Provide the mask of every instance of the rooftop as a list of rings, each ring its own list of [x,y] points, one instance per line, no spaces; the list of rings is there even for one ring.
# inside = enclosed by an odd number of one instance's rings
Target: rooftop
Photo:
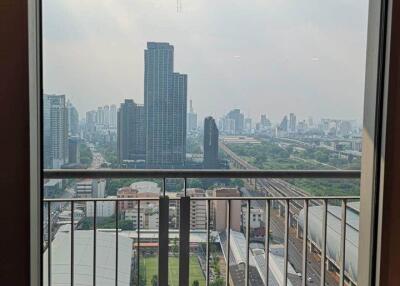
[[[92,286],[93,282],[93,230],[74,230],[74,284],[82,286]],[[69,226],[65,225],[57,233],[52,243],[51,254],[51,263],[52,267],[51,271],[52,281],[51,285],[58,286],[70,284],[70,258],[71,248],[70,239],[71,235]],[[101,286],[113,285],[115,278],[115,232],[107,232],[97,231],[96,240],[96,285]],[[130,279],[132,248],[132,240],[126,237],[120,235],[118,239],[118,285],[123,286],[130,286]],[[44,254],[43,269],[43,285],[48,285],[48,263],[47,258],[48,256],[47,249]]]

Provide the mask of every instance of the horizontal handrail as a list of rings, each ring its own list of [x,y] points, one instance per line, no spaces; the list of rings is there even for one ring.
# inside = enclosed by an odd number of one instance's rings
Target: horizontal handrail
[[[251,178],[320,178],[343,179],[358,179],[361,175],[361,171],[357,170],[261,170],[257,169],[251,170],[231,170],[177,169],[94,169],[44,169],[43,174],[44,178],[50,179],[83,178],[244,178],[242,179]]]
[[[227,201],[237,200],[241,200],[248,201],[246,200],[256,201],[260,200],[265,201],[276,201],[280,200],[284,201],[301,200],[308,200],[306,201],[315,200],[344,200],[342,199],[351,200],[358,200],[361,198],[358,196],[281,196],[279,197],[190,197],[190,200],[203,201],[218,201],[222,200]],[[103,202],[138,201],[159,201],[160,197],[145,197],[141,198],[44,198],[43,201],[46,202],[92,202],[97,201]],[[176,198],[168,198],[173,201],[179,200],[183,197],[178,197]]]

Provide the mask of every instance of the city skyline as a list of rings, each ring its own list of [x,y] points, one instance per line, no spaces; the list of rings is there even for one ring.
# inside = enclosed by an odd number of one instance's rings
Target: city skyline
[[[44,67],[45,89],[47,93],[67,93],[75,104],[80,114],[89,109],[94,100],[103,106],[113,100],[116,104],[129,97],[141,104],[140,98],[143,93],[143,49],[148,40],[173,42],[181,56],[176,62],[176,68],[191,74],[191,82],[188,93],[195,104],[197,112],[201,118],[211,115],[216,118],[230,110],[238,107],[253,118],[269,110],[269,117],[278,122],[286,110],[294,112],[300,117],[312,116],[320,118],[329,113],[330,117],[361,120],[362,114],[364,82],[367,3],[362,2],[352,3],[310,3],[312,9],[307,10],[305,4],[273,1],[234,4],[221,1],[217,3],[185,1],[182,11],[177,13],[175,5],[154,1],[110,4],[104,1],[83,4],[78,1],[44,1]],[[61,11],[68,11],[68,17],[53,17]],[[78,71],[75,65],[79,62],[85,63]]]
[[[358,119],[353,117],[347,118],[330,116],[329,114],[324,115],[319,117],[308,114],[302,116],[298,116],[297,110],[288,110],[276,118],[269,117],[271,114],[267,108],[265,111],[258,114],[251,115],[247,114],[244,110],[237,106],[236,107],[228,108],[220,114],[219,113],[215,116],[208,114],[204,115],[200,115],[197,111],[195,103],[193,105],[193,113],[197,115],[198,128],[202,126],[201,122],[206,118],[210,116],[218,120],[224,117],[231,111],[238,109],[244,114],[245,119],[249,118],[252,120],[252,124],[255,125],[255,123],[260,123],[262,117],[266,116],[266,119],[270,120],[272,125],[278,126],[281,122],[284,117],[288,116],[292,113],[296,115],[297,119],[300,119],[308,121],[310,120],[316,123],[326,119],[341,121],[353,121],[357,124],[362,125],[362,118]],[[85,119],[86,113],[96,111],[100,107],[104,107],[102,106],[95,106],[86,111],[79,115],[80,122],[83,122]],[[118,106],[122,103],[127,99],[134,99],[130,98],[124,98],[120,103],[115,103],[105,104],[104,106]],[[135,104],[143,105],[143,102],[134,100]],[[188,109],[187,114],[191,113],[190,109]],[[188,101],[192,101],[189,98]],[[186,121],[189,122],[189,120]]]

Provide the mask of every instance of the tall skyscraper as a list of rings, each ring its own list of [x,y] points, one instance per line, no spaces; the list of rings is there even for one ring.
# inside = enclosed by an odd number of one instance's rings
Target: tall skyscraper
[[[117,128],[117,109],[116,104],[115,106],[114,104],[110,106],[110,128],[114,129]]]
[[[104,113],[103,120],[103,124],[107,127],[109,127],[110,123],[110,109],[108,105],[105,105],[103,108],[103,115]]]
[[[244,128],[247,133],[251,133],[253,125],[252,127],[252,119],[248,117],[249,118],[245,118],[244,123]]]
[[[288,119],[286,115],[285,115],[281,122],[279,126],[279,130],[282,131],[287,132],[288,130]]]
[[[120,107],[118,111],[117,130],[117,145],[118,157],[121,162],[125,160],[144,160],[146,151],[145,149],[146,145],[145,134],[144,109],[143,105],[138,105],[132,100],[126,99],[124,103],[121,103]]]
[[[96,110],[94,110],[86,112],[85,127],[85,136],[88,140],[89,139],[91,135],[95,132],[96,128],[96,122],[97,114]]]
[[[66,106],[65,95],[44,95],[43,102],[43,121],[44,119],[43,128],[44,142],[43,146],[44,150],[44,162],[45,168],[60,168],[68,159],[68,112]]]
[[[260,123],[262,127],[265,127],[267,124],[267,115],[265,114],[261,114],[261,116]]]
[[[203,147],[204,151],[203,164],[204,168],[211,169],[218,168],[218,144],[219,132],[216,124],[214,118],[210,116],[205,118],[204,123],[204,145]]]
[[[228,113],[226,117],[230,119],[234,120],[235,124],[235,134],[240,134],[243,132],[244,126],[244,114],[240,112],[240,109],[233,109]]]
[[[96,124],[102,125],[104,121],[104,116],[103,107],[98,107],[96,115]]]
[[[296,128],[297,122],[296,117],[294,113],[290,113],[289,118],[289,131],[292,132],[296,132]]]
[[[193,131],[197,129],[197,114],[194,112],[192,104],[192,100],[190,100],[190,107],[189,111],[187,115],[187,125],[188,131]]]
[[[71,136],[75,136],[79,135],[79,115],[76,109],[72,104],[70,101],[67,101],[68,121],[68,135]]]
[[[149,42],[145,51],[144,99],[146,132],[146,166],[149,168],[170,168],[180,167],[184,165],[186,153],[186,123],[187,101],[187,75],[175,73],[173,68],[174,60],[174,47],[168,43],[163,43]]]

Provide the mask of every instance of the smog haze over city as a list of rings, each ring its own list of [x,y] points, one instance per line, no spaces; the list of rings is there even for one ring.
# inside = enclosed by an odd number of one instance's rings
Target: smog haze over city
[[[144,60],[143,51],[149,41],[172,43],[175,49],[174,69],[188,74],[188,100],[192,100],[200,119],[210,115],[218,117],[235,108],[240,108],[248,117],[257,118],[265,112],[276,123],[285,115],[293,111],[300,117],[353,119],[361,121],[363,104],[367,20],[368,1],[276,1],[191,0],[167,1],[155,1],[100,0],[94,1],[64,0],[43,0],[43,47],[44,89],[47,94],[65,94],[74,104],[83,118],[86,111],[108,104],[119,104],[128,98],[143,104]]]

